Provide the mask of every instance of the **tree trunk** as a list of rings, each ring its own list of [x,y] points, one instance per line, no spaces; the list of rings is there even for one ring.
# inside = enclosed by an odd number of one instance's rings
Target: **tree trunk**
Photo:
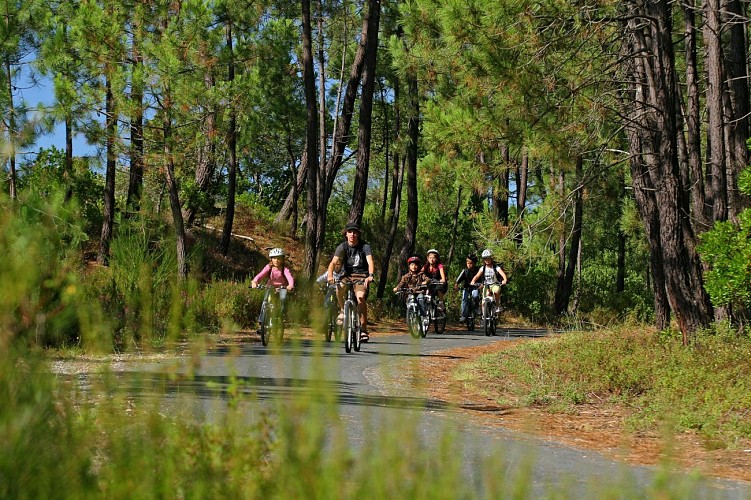
[[[220,245],[221,254],[226,256],[229,249],[234,220],[237,178],[237,144],[236,113],[234,109],[231,109],[228,129],[227,134],[227,144],[229,152],[228,179],[228,187],[225,217]],[[230,88],[234,90],[235,70],[233,44],[232,22],[228,20],[226,28],[226,46],[229,52],[228,79]]]
[[[616,286],[616,293],[621,293],[625,291],[626,259],[626,236],[619,225],[617,237],[617,263]],[[620,210],[623,210],[624,201],[626,197],[625,182],[625,176],[623,170],[620,170],[618,175],[619,185],[619,197],[618,199]]]
[[[417,165],[418,155],[419,125],[419,103],[418,84],[416,76],[410,75],[408,79],[408,92],[410,105],[408,123],[407,166],[407,216],[405,229],[404,242],[400,254],[399,262],[401,274],[406,272],[406,260],[414,251],[418,219]]]
[[[508,204],[509,192],[510,156],[508,144],[504,144],[501,150],[501,164],[498,175],[494,198],[496,219],[504,226],[508,226],[509,218]]]
[[[389,120],[388,107],[383,85],[381,84],[380,101],[383,112],[383,128],[382,132],[383,136],[382,140],[384,149],[384,180],[383,195],[381,207],[380,220],[382,225],[385,219],[387,209],[389,189],[389,177],[391,174],[389,162],[390,156],[390,134],[391,132]]]
[[[725,65],[729,90],[727,94],[731,101],[731,105],[728,113],[727,126],[729,137],[729,179],[728,188],[729,217],[735,220],[741,211],[749,207],[749,198],[738,191],[737,177],[740,173],[749,163],[749,156],[747,144],[749,136],[749,98],[747,56],[747,28],[748,20],[744,7],[739,0],[726,0],[723,11],[727,13],[730,34],[729,47],[725,54],[727,58]]]
[[[115,108],[115,101],[112,89],[111,79],[108,72],[105,84],[105,121],[107,150],[106,155],[106,166],[102,228],[97,262],[103,265],[107,265],[113,231],[115,211],[115,187],[116,165],[116,128],[117,112]]]
[[[702,170],[700,102],[699,78],[697,58],[697,51],[695,17],[695,6],[684,3],[684,15],[685,23],[684,36],[686,48],[686,110],[685,117],[687,148],[687,156],[691,180],[690,188],[692,215],[695,221],[695,226],[699,233],[709,229],[710,225],[706,216],[704,178]]]
[[[335,179],[343,160],[343,156],[347,146],[353,113],[359,85],[365,60],[365,49],[369,35],[368,33],[372,26],[371,15],[371,9],[364,9],[363,25],[358,47],[350,71],[340,115],[337,118],[337,122],[332,139],[332,152],[327,162],[325,170],[325,181],[318,191],[319,198],[318,202],[320,213],[317,223],[316,236],[319,252],[325,243],[325,232],[328,203]]]
[[[707,156],[708,200],[711,204],[711,220],[715,222],[727,220],[727,177],[725,167],[725,153],[723,107],[722,99],[723,91],[723,69],[722,65],[723,57],[720,36],[720,0],[705,0],[703,5],[704,19],[703,31],[706,55],[705,62],[707,77],[706,105],[708,117],[707,139],[708,143]]]
[[[357,166],[354,183],[352,202],[349,217],[349,221],[361,224],[365,206],[369,173],[370,153],[372,126],[372,107],[374,90],[378,44],[378,35],[380,15],[380,0],[368,0],[369,20],[368,34],[365,51],[365,60],[362,77],[363,82],[360,103],[358,133]]]
[[[583,159],[580,154],[576,161],[576,174],[577,184],[574,195],[574,215],[569,248],[569,257],[565,273],[557,288],[554,304],[554,309],[556,314],[561,315],[567,312],[573,287],[573,281],[578,260],[582,230],[583,202]]]
[[[212,109],[206,111],[206,117],[203,123],[203,142],[198,149],[198,159],[195,174],[195,185],[197,189],[197,194],[204,195],[208,192],[216,167],[216,142],[217,132],[216,128],[217,114],[216,107],[211,103]],[[189,228],[193,225],[198,211],[201,195],[197,199],[187,199],[183,211],[183,218]],[[215,79],[211,69],[207,68],[204,75],[204,84],[208,94],[216,85]],[[201,57],[204,67],[208,66],[208,54],[202,53]]]
[[[399,170],[395,198],[395,210],[391,213],[389,223],[389,231],[386,246],[381,261],[381,274],[376,296],[380,299],[383,298],[388,278],[392,253],[395,242],[398,227],[401,203],[400,202],[402,188],[403,176],[406,162],[402,161]],[[399,265],[396,269],[399,270]]]
[[[132,62],[132,73],[130,101],[133,110],[130,122],[130,168],[126,206],[126,216],[140,211],[143,188],[144,166],[144,106],[143,102],[144,86],[140,73],[143,66],[143,56],[140,50],[142,32],[140,16],[134,16],[131,54]]]
[[[708,326],[712,314],[709,299],[703,287],[701,265],[695,249],[696,241],[690,222],[688,198],[680,177],[677,153],[675,62],[671,37],[672,29],[671,11],[667,0],[651,0],[647,2],[629,0],[623,3],[625,8],[623,46],[626,57],[626,81],[632,82],[625,101],[625,115],[630,117],[626,124],[632,158],[632,176],[637,204],[647,227],[647,236],[656,240],[649,243],[659,250],[664,267],[666,295],[684,336],[684,342],[688,342],[696,330]],[[653,217],[644,201],[645,197],[653,197],[657,217]],[[649,192],[636,192],[647,187]]]
[[[8,128],[7,132],[8,138],[8,149],[9,171],[8,178],[10,199],[17,200],[17,184],[16,161],[16,153],[15,149],[16,139],[16,111],[14,105],[14,96],[13,75],[10,60],[7,56],[4,61],[6,81],[8,88]],[[7,16],[4,22],[9,23],[9,19]]]
[[[316,235],[318,219],[323,215],[318,212],[317,194],[318,168],[318,156],[316,151],[318,128],[318,120],[315,89],[315,78],[313,66],[312,40],[310,10],[310,0],[302,0],[303,51],[302,55],[303,81],[307,114],[306,123],[306,133],[307,189],[307,219],[305,247],[305,257],[303,269],[303,275],[311,281],[315,278],[316,270],[316,260],[318,248]]]
[[[514,236],[515,241],[518,247],[523,243],[522,222],[526,208],[527,186],[528,181],[529,159],[528,151],[524,148],[522,155],[521,162],[516,169],[516,178],[517,198],[516,202],[517,214],[516,232]]]
[[[185,229],[179,196],[179,188],[175,174],[172,142],[172,122],[170,110],[168,108],[164,110],[164,120],[163,124],[164,130],[164,145],[165,175],[168,191],[172,216],[176,239],[176,244],[178,275],[181,280],[185,280],[188,275],[187,250]],[[171,106],[169,92],[168,88],[165,93],[165,102],[167,107]]]

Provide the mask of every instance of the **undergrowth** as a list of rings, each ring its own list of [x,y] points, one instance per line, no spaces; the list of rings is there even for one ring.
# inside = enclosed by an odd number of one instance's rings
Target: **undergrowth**
[[[720,327],[699,334],[691,346],[683,346],[679,335],[627,328],[565,333],[556,337],[528,342],[496,353],[483,356],[475,362],[462,367],[456,376],[464,382],[491,393],[499,401],[517,406],[539,406],[554,412],[573,412],[578,405],[602,401],[624,405],[632,410],[628,423],[631,428],[657,430],[667,427],[674,432],[697,431],[709,446],[733,448],[740,438],[751,439],[751,366],[748,362],[751,356],[751,338],[724,330]]]

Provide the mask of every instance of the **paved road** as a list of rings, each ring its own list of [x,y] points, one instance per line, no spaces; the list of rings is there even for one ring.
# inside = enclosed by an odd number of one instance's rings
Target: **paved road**
[[[447,432],[456,435],[456,454],[461,454],[467,479],[477,484],[478,494],[483,494],[479,473],[484,464],[491,464],[504,477],[513,477],[530,466],[535,496],[549,493],[563,486],[579,495],[592,496],[592,488],[628,483],[634,492],[647,497],[655,471],[648,467],[634,467],[608,459],[592,451],[566,447],[500,428],[476,425],[463,412],[442,401],[421,398],[409,381],[399,376],[402,365],[421,359],[446,356],[439,351],[457,347],[480,346],[523,336],[540,336],[548,333],[537,330],[500,330],[500,337],[486,337],[479,332],[472,333],[456,330],[418,340],[405,335],[373,337],[358,353],[346,354],[341,343],[306,340],[285,340],[281,347],[264,347],[258,343],[244,344],[239,353],[228,348],[215,350],[202,357],[193,377],[166,382],[164,365],[151,365],[139,369],[138,385],[130,390],[152,392],[154,384],[166,389],[174,401],[190,401],[191,411],[198,420],[215,420],[226,408],[228,386],[238,384],[254,400],[244,408],[251,419],[257,417],[264,407],[278,402],[313,398],[320,390],[331,391],[338,404],[340,418],[352,432],[351,446],[358,447],[368,437],[396,426],[414,426],[415,434],[425,443],[437,443]],[[691,498],[751,498],[751,487],[744,483],[710,480],[692,485]],[[689,480],[678,476],[675,481]]]

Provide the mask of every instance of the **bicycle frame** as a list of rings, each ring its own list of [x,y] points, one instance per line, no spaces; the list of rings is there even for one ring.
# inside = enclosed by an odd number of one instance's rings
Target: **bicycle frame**
[[[358,284],[364,284],[365,280],[357,280],[347,279],[346,281],[341,280],[336,283],[346,287],[344,305],[344,318],[342,328],[344,335],[345,352],[350,353],[353,347],[359,353],[361,346],[361,327],[359,317],[359,311],[357,298],[353,287]]]
[[[284,327],[279,293],[282,287],[277,287],[265,285],[259,285],[257,289],[265,289],[265,292],[261,307],[261,311],[259,317],[259,323],[262,345],[267,346],[272,335],[280,345],[283,339]]]

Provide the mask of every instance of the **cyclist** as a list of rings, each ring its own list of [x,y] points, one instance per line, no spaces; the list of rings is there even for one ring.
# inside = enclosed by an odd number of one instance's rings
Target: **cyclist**
[[[479,290],[471,284],[472,278],[476,276],[479,270],[476,264],[477,258],[475,254],[471,254],[466,257],[466,267],[459,275],[456,280],[454,286],[455,290],[459,288],[459,284],[462,283],[462,297],[460,322],[464,322],[479,302]]]
[[[324,300],[324,304],[328,304],[329,302],[333,300],[333,292],[331,288],[332,287],[328,287],[328,269],[323,274],[316,279],[316,283],[320,284],[322,287],[325,283],[327,289]],[[341,279],[342,275],[342,262],[337,262],[334,267],[333,271],[334,281]]]
[[[481,277],[483,280],[483,284],[491,290],[493,294],[496,306],[496,313],[500,313],[500,294],[501,286],[506,284],[507,280],[507,276],[501,266],[495,263],[492,256],[492,250],[486,249],[482,252],[483,264],[469,284],[475,284]]]
[[[445,312],[443,301],[443,298],[448,287],[445,269],[440,260],[439,251],[434,248],[429,250],[428,250],[426,262],[421,271],[430,279],[442,281],[440,285],[434,285],[433,290],[436,295],[438,308],[441,312]]]
[[[360,238],[361,234],[359,226],[353,223],[348,223],[342,232],[346,239],[336,249],[333,257],[328,267],[327,278],[329,283],[335,283],[334,270],[337,263],[341,263],[343,268],[343,281],[349,280],[364,280],[364,284],[355,284],[354,289],[358,304],[359,317],[361,326],[361,341],[366,342],[370,339],[367,327],[367,300],[369,289],[369,285],[374,279],[374,261],[370,245]],[[337,291],[339,306],[343,307],[346,288],[341,286]],[[343,323],[343,310],[337,318],[338,325]]]
[[[420,269],[421,262],[420,258],[416,256],[413,256],[407,259],[408,267],[408,272],[402,276],[398,284],[393,290],[395,292],[402,290],[416,291],[427,286],[430,280]],[[416,298],[421,315],[424,314],[425,309],[424,302],[424,293],[419,293]]]
[[[279,292],[282,314],[284,314],[287,292],[294,289],[295,282],[290,270],[285,264],[285,253],[283,249],[278,247],[270,250],[269,254],[270,262],[251,280],[251,288],[257,288],[260,281],[267,278],[267,285],[271,285],[276,288],[280,288]]]

